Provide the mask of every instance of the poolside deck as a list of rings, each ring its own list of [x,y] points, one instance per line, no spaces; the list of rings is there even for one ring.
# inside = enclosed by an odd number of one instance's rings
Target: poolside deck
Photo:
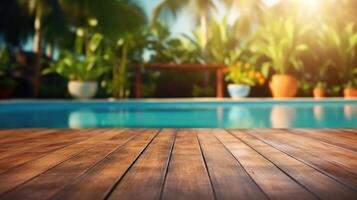
[[[122,199],[323,199],[357,199],[357,129],[297,129],[281,130],[265,129],[243,130],[203,129],[89,129],[76,130],[55,129],[14,129],[10,130],[0,130],[0,199]]]

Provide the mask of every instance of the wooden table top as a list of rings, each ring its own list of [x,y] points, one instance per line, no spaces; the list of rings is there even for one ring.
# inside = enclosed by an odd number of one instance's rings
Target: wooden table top
[[[20,129],[0,130],[0,199],[112,199],[357,199],[357,129],[257,129],[241,130],[211,129],[118,129]]]

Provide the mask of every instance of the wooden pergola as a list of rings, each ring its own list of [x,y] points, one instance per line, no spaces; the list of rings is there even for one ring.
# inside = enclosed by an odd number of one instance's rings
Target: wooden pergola
[[[144,66],[146,70],[165,71],[214,71],[216,75],[216,97],[219,98],[223,98],[224,96],[224,72],[226,68],[226,66],[225,65],[217,64],[146,64],[148,65],[144,65]],[[141,98],[142,96],[141,88],[142,82],[142,74],[141,67],[140,65],[136,65],[136,75],[135,92],[136,98]]]

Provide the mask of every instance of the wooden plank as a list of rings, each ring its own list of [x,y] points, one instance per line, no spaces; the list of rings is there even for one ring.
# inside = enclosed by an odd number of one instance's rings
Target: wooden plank
[[[25,164],[7,171],[6,173],[0,174],[0,194],[5,192],[25,182],[55,166],[72,157],[90,148],[97,143],[114,137],[121,133],[121,132],[125,130],[115,131],[109,129],[101,129],[97,130],[92,130],[98,133],[105,132],[96,136],[88,139],[82,142],[71,145],[63,149],[60,149],[38,159],[25,163]]]
[[[127,173],[122,179],[116,188],[113,190],[108,199],[117,199],[126,200],[124,199],[133,200],[131,199],[140,200],[140,199],[147,200],[153,200],[160,199],[161,190],[163,185],[168,165],[169,160],[174,142],[175,135],[176,131],[172,129],[163,129],[159,134],[148,147]]]
[[[86,130],[68,130],[68,132],[63,130],[62,132],[59,132],[55,135],[50,135],[49,137],[45,137],[46,141],[41,138],[41,140],[30,141],[28,142],[24,141],[23,143],[17,144],[14,146],[8,147],[9,151],[4,151],[0,156],[0,174],[5,172],[10,169],[25,163],[29,161],[34,160],[46,155],[50,152],[63,148],[67,146],[87,139],[94,136],[94,134],[99,134],[98,132],[94,132]]]
[[[357,170],[357,154],[356,152],[323,142],[295,134],[285,130],[269,130],[265,131],[257,131],[264,134],[259,134],[260,136],[265,137],[272,139],[278,139],[281,143],[285,143],[292,147],[294,147],[302,151],[304,151],[311,155],[325,160],[331,162],[352,173],[357,175],[356,168]]]
[[[62,163],[40,175],[14,189],[2,196],[0,198],[9,200],[12,199],[16,200],[17,199],[35,200],[40,199],[48,199],[72,182],[87,171],[90,168],[97,163],[102,160],[112,152],[116,150],[136,136],[139,132],[128,131],[124,131],[114,137],[104,141],[99,142],[93,145],[90,149],[79,154]]]
[[[217,199],[267,199],[267,196],[263,192],[247,173],[244,169],[230,153],[225,148],[217,139],[213,134],[206,130],[200,129],[202,130],[198,130],[198,136],[206,163]]]
[[[357,136],[356,132],[352,131],[353,129],[349,130],[351,129],[307,129],[311,131],[318,130],[323,130],[325,132],[329,132],[340,133],[338,134],[344,137],[346,137],[350,139],[354,139],[357,140],[356,136]]]
[[[16,129],[0,129],[0,139],[2,139],[15,136],[16,135],[27,135],[25,134],[30,133],[34,131],[38,131],[45,130],[41,128],[31,128],[33,129],[25,128],[18,128]],[[46,130],[48,130],[48,129],[44,129]]]
[[[307,139],[296,135],[291,136],[291,134],[287,133],[277,130],[249,130],[248,133],[254,136],[272,146],[294,157],[295,158],[305,162],[314,167],[324,172],[350,186],[357,189],[357,176],[355,170],[353,170],[353,166],[355,166],[357,161],[354,157],[353,152],[343,151],[330,145],[326,144],[322,144],[317,141],[313,142],[305,140]]]
[[[87,200],[96,199],[94,200],[106,198],[113,188],[136,160],[150,143],[154,139],[158,132],[158,130],[151,129],[147,129],[137,137],[133,140],[130,141],[121,148],[113,152],[102,161],[92,168],[85,174],[62,190],[53,198],[56,199],[85,199]]]
[[[181,129],[178,130],[168,170],[162,195],[162,199],[180,199],[184,200],[197,199],[214,199],[214,195],[209,178],[205,165],[197,138],[196,133],[191,130],[185,130]]]
[[[357,151],[357,138],[356,136],[352,138],[344,136],[343,132],[342,131],[336,132],[330,132],[323,130],[316,130],[296,129],[290,129],[289,131],[294,134],[301,136],[303,136],[314,139],[331,144],[336,146],[354,151]]]
[[[42,132],[43,134],[39,133],[37,137],[30,138],[22,140],[7,143],[1,146],[0,147],[0,151],[3,153],[0,155],[0,159],[3,159],[9,157],[16,156],[16,154],[24,152],[27,152],[33,148],[38,146],[41,145],[47,145],[51,143],[52,142],[60,142],[65,139],[72,138],[74,139],[79,136],[84,136],[84,135],[88,137],[92,132],[88,130],[73,130],[65,129],[60,131],[52,132]],[[33,133],[37,135],[37,132]]]
[[[357,134],[357,129],[339,129],[350,133]]]
[[[253,149],[236,138],[228,133],[224,130],[215,129],[213,133],[224,145],[239,162],[270,199],[316,199],[316,197],[292,179],[268,160],[262,156]]]
[[[37,131],[29,132],[25,135],[17,135],[17,134],[11,137],[7,138],[9,140],[2,140],[0,141],[4,143],[0,146],[0,150],[5,152],[6,151],[15,149],[13,147],[25,147],[31,146],[35,143],[48,141],[54,137],[62,136],[71,135],[75,132],[80,132],[82,131],[67,129],[60,129],[56,130],[46,129],[45,129]],[[16,140],[11,141],[11,139],[15,139],[16,137]],[[67,134],[63,134],[63,132],[69,133]],[[73,137],[76,135],[72,136]]]
[[[296,159],[282,152],[258,139],[243,131],[237,130],[230,130],[231,133],[238,138],[243,142],[253,148],[263,156],[269,160],[286,173],[291,177],[317,196],[322,199],[355,199],[357,193],[349,188],[348,188],[330,177],[325,175],[321,173],[315,169]]]
[[[12,129],[3,131],[0,134],[0,147],[2,147],[4,145],[13,144],[19,141],[25,141],[33,138],[37,138],[43,136],[41,135],[46,135],[51,134],[58,131],[59,130],[53,129]]]

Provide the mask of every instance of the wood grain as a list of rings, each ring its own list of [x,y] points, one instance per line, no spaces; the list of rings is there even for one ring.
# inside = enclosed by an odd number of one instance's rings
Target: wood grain
[[[163,199],[180,199],[184,200],[205,199],[214,199],[214,195],[209,178],[202,155],[201,150],[197,138],[196,133],[192,130],[179,130],[176,139],[167,175],[163,192]]]
[[[249,146],[254,149],[267,159],[269,160],[281,170],[287,174],[317,196],[322,199],[354,199],[357,194],[356,192],[326,175],[309,166],[304,163],[297,160],[281,151],[254,137],[246,132],[239,130],[230,130],[231,133],[238,138],[243,142]]]
[[[249,133],[275,147],[293,156],[297,159],[302,160],[321,170],[351,186],[357,188],[357,173],[355,169],[357,169],[357,154],[354,152],[339,148],[325,143],[321,143],[301,136],[291,136],[291,134],[282,130],[264,130],[266,131],[258,130],[260,131],[255,130],[253,131],[249,131]]]
[[[28,141],[15,142],[12,146],[8,147],[2,147],[0,151],[2,152],[0,156],[0,174],[5,172],[10,169],[25,163],[29,161],[37,159],[53,151],[63,148],[67,146],[87,139],[99,133],[92,131],[88,130],[82,131],[69,130],[65,130],[61,132],[56,132],[45,136],[41,135],[37,141],[33,139]],[[6,150],[3,149],[6,148]]]
[[[35,200],[40,199],[129,199],[137,200],[146,199],[264,199],[357,199],[357,158],[356,147],[357,135],[354,129],[259,129],[242,130],[208,129],[116,129],[0,129],[0,199],[12,200],[19,199]]]
[[[238,162],[224,147],[215,137],[212,132],[205,130],[198,130],[198,136],[202,149],[215,193],[218,199],[267,199],[266,195],[263,192]]]
[[[348,135],[343,132],[333,132],[326,130],[312,130],[300,129],[294,130],[296,129],[292,129],[288,131],[290,132],[300,136],[304,136],[310,138],[324,142],[332,145],[350,150],[357,152],[357,139],[356,137],[352,137]]]
[[[102,199],[106,198],[113,188],[145,149],[157,134],[159,130],[149,129],[138,135],[135,139],[130,141],[121,148],[113,152],[102,161],[92,168],[85,174],[62,190],[53,198],[55,199],[84,199],[88,200],[95,199]]]
[[[25,164],[7,171],[6,173],[0,174],[0,193],[3,193],[19,185],[44,172],[53,167],[74,156],[90,148],[99,141],[103,141],[116,136],[118,133],[117,131],[95,130],[94,131],[99,133],[104,132],[104,133],[79,143],[74,144],[67,147],[50,153],[45,156],[35,160],[29,162]]]
[[[159,199],[164,181],[172,149],[174,143],[175,135],[176,131],[171,129],[163,129],[159,134],[148,147],[128,172],[122,179],[119,184],[112,192],[109,199],[134,200],[150,200],[150,199],[154,200]]]
[[[139,134],[137,131],[131,130],[126,130],[118,132],[116,136],[107,140],[100,141],[89,149],[67,160],[62,163],[38,176],[7,193],[2,197],[5,199],[21,199],[21,197],[26,197],[27,200],[48,199],[83,174],[90,168],[100,161],[104,159],[109,154],[115,150],[116,150]]]
[[[316,199],[316,197],[288,176],[273,164],[258,153],[253,149],[225,131],[226,130],[214,130],[213,133],[226,147],[240,163],[248,173],[269,197],[271,199]]]

